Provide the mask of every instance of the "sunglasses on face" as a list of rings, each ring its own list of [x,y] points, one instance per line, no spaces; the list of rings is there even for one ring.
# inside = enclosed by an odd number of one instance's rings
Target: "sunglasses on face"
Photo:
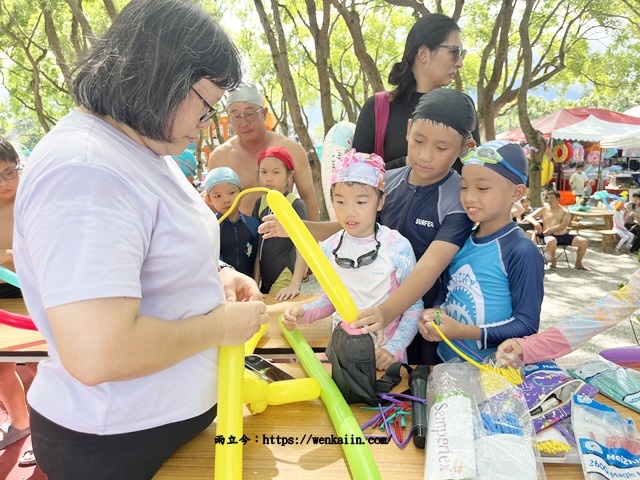
[[[337,253],[341,246],[346,231],[343,230],[340,240],[337,246],[332,252],[334,256],[337,265],[344,268],[354,268],[354,269],[371,264],[376,260],[380,246],[380,243],[377,239],[378,226],[376,225],[374,232],[374,239],[376,242],[376,248],[373,250],[358,257],[356,261],[352,260],[353,259],[338,257]]]
[[[467,52],[467,50],[462,48],[461,46],[452,45],[448,45],[440,44],[442,45],[438,45],[438,47],[445,48],[449,49],[453,54],[453,61],[456,62],[460,59],[464,60],[466,56]]]
[[[200,118],[198,123],[205,123],[215,116],[219,113],[218,109],[214,106],[212,106],[196,91],[194,87],[190,87],[202,101],[207,109],[207,110]]]
[[[503,166],[508,170],[513,173],[521,180],[523,184],[526,184],[526,176],[517,170],[504,160],[500,153],[492,147],[487,146],[469,150],[468,153],[461,158],[461,163],[463,164],[467,163],[472,164],[499,164]]]

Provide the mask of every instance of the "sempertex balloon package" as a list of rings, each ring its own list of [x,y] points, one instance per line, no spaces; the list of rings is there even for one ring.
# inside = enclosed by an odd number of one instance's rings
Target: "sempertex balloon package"
[[[572,424],[578,446],[584,475],[587,480],[633,478],[640,478],[640,436],[636,430],[633,422],[629,419],[624,418],[611,408],[585,396],[575,395],[573,401]]]
[[[468,363],[449,362],[435,366],[430,377],[428,396],[429,417],[426,450],[425,480],[459,480],[463,479],[498,480],[542,480],[546,478],[535,439],[533,424],[522,391],[496,374],[489,372],[482,372]]]

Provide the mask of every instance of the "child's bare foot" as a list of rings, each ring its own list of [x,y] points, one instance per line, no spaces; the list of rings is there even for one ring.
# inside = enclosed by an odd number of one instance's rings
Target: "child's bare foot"
[[[555,263],[551,263],[549,268],[552,270],[557,270],[557,267]]]
[[[588,267],[582,264],[576,264],[575,267],[575,269],[583,270],[588,271],[592,270]]]

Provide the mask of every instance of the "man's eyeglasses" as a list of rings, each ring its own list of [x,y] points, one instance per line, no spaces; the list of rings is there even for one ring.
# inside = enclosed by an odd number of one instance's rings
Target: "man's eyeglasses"
[[[470,149],[467,154],[460,159],[462,164],[468,163],[471,164],[481,164],[485,163],[490,164],[499,164],[503,166],[508,170],[513,173],[521,180],[523,184],[526,184],[527,179],[525,175],[516,169],[503,159],[499,152],[493,148],[488,146],[484,146],[476,149]]]
[[[215,106],[211,106],[195,89],[194,87],[190,87],[202,101],[207,108],[207,111],[199,118],[199,123],[205,123],[209,121],[212,117],[216,116],[219,112]]]
[[[8,169],[1,173],[0,174],[0,178],[1,178],[6,181],[10,181],[13,180],[18,177],[19,172],[21,169],[20,167],[16,167],[14,168]]]
[[[358,267],[369,265],[376,260],[380,246],[380,243],[377,239],[378,226],[376,225],[374,232],[374,239],[376,242],[376,248],[373,250],[358,257],[355,262],[351,259],[338,257],[337,253],[341,246],[346,231],[343,230],[340,240],[337,246],[332,252],[335,258],[336,264],[344,268],[360,268]]]
[[[240,124],[243,120],[247,123],[252,123],[257,120],[259,114],[263,112],[265,108],[262,108],[255,111],[242,114],[235,114],[229,115],[229,119],[231,124]]]
[[[460,59],[464,60],[466,56],[467,52],[467,50],[462,48],[461,46],[440,44],[438,47],[446,48],[450,50],[453,54],[453,61],[456,62]]]

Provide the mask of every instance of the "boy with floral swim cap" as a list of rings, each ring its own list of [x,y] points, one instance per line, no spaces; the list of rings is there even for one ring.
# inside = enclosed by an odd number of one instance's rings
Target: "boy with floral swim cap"
[[[376,218],[385,201],[384,186],[385,164],[379,156],[360,153],[353,150],[343,156],[333,172],[331,183],[331,197],[341,230],[324,241],[321,246],[323,251],[349,291],[358,308],[379,304],[391,295],[416,265],[411,243],[398,232],[376,222]],[[418,300],[406,311],[395,319],[382,331],[378,333],[375,352],[377,369],[384,370],[393,363],[406,361],[406,348],[417,334],[417,321],[422,308],[422,301]],[[291,331],[300,323],[309,323],[332,314],[336,311],[324,292],[317,301],[310,304],[287,308],[284,313],[283,324]],[[333,327],[337,327],[342,320],[336,312]]]
[[[543,294],[543,261],[535,246],[511,218],[511,206],[525,194],[528,164],[524,151],[515,143],[500,141],[490,141],[471,151],[462,158],[461,202],[470,219],[478,224],[448,268],[449,279],[446,289],[446,297],[439,308],[425,310],[419,325],[420,332],[428,341],[439,341],[441,337],[431,324],[440,317],[440,329],[450,339],[460,339],[464,345],[478,357],[485,357],[494,352],[499,344],[506,339],[533,334],[538,331]],[[441,341],[437,352],[445,362],[457,356],[449,346]]]

